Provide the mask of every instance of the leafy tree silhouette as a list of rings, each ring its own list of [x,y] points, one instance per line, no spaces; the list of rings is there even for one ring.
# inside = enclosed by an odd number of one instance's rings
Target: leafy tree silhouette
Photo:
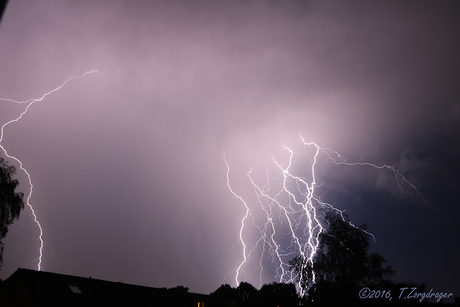
[[[295,286],[294,284],[277,283],[275,282],[270,284],[266,284],[262,286],[259,292],[260,300],[260,306],[267,307],[278,307],[276,306],[285,307],[291,307],[299,305],[299,301]]]
[[[359,301],[358,292],[364,286],[375,289],[387,289],[393,285],[390,279],[394,272],[390,266],[384,267],[385,259],[377,253],[370,253],[369,235],[366,231],[366,225],[356,226],[352,225],[346,216],[333,211],[328,211],[325,215],[325,221],[329,224],[328,229],[319,235],[319,247],[312,263],[300,255],[290,261],[291,268],[296,274],[299,285],[307,295],[307,302],[311,304],[325,306],[355,302]],[[312,282],[315,277],[315,283]]]
[[[227,284],[221,285],[217,290],[210,294],[212,303],[212,306],[230,306],[271,307],[291,307],[298,306],[299,300],[294,284],[274,283],[263,285],[259,291],[252,284],[245,282],[241,282],[238,287],[234,288]]]
[[[245,282],[241,282],[237,288],[238,298],[238,306],[255,306],[257,303],[259,298],[258,291],[254,286],[249,283]]]
[[[10,165],[0,156],[0,269],[3,263],[3,255],[4,245],[2,241],[8,231],[8,226],[12,224],[16,218],[17,220],[24,206],[23,198],[24,194],[15,192],[17,185],[18,187],[19,182],[12,178],[16,171],[15,167]]]
[[[235,306],[238,299],[238,291],[237,289],[232,287],[228,284],[222,284],[219,288],[212,293],[210,295],[211,299],[213,303],[212,305],[215,306],[230,306],[233,305],[228,303],[230,302],[235,302]]]

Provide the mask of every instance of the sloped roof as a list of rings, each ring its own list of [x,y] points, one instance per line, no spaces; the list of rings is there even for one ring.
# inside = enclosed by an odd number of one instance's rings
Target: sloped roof
[[[100,307],[107,306],[151,306],[155,305],[178,306],[190,306],[197,297],[205,298],[207,296],[190,293],[176,293],[173,289],[159,288],[154,288],[88,278],[24,269],[19,269],[7,279],[4,284],[14,282],[15,279],[21,278],[40,307],[67,306],[71,307],[76,306]]]

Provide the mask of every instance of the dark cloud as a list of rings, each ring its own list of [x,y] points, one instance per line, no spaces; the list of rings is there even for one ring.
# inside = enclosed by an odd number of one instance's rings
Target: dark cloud
[[[230,164],[235,188],[248,190],[246,172],[250,169],[262,171],[272,155],[281,160],[288,156],[282,144],[301,150],[300,136],[341,152],[350,160],[393,165],[421,190],[432,209],[419,198],[400,193],[391,172],[322,164],[319,174],[329,190],[326,199],[349,212],[350,219],[367,223],[379,239],[373,246],[395,267],[399,279],[425,281],[439,291],[459,291],[455,285],[458,230],[452,229],[459,215],[458,205],[459,95],[458,4],[454,2],[282,1],[97,1],[27,3],[19,1],[9,3],[0,28],[0,88],[6,97],[22,100],[38,97],[71,77],[96,68],[101,73],[70,81],[64,88],[31,107],[24,119],[7,127],[1,144],[31,172],[35,187],[32,202],[43,225],[45,242],[43,270],[163,287],[183,285],[199,292],[213,292],[222,282],[233,283],[234,271],[242,256],[237,240],[244,209],[227,189],[224,150]],[[35,268],[37,261],[37,231],[28,208],[8,235],[2,279],[19,267]],[[1,123],[17,116],[21,107],[2,101]],[[247,271],[247,280],[257,285],[259,279]],[[23,173],[18,172],[22,188],[28,189]],[[265,271],[264,282],[273,281],[273,275]]]

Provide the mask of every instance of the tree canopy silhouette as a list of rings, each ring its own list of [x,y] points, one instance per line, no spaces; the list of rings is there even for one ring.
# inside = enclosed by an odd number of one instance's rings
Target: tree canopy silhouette
[[[378,253],[370,253],[369,235],[366,231],[366,225],[356,226],[350,223],[346,215],[342,215],[334,211],[328,211],[325,215],[325,220],[329,226],[319,236],[319,246],[312,263],[300,255],[290,261],[291,269],[295,272],[299,285],[308,297],[309,301],[325,305],[338,303],[334,300],[342,301],[358,299],[358,292],[360,288],[365,286],[374,288],[389,287],[392,283],[390,279],[394,272],[390,266],[384,266],[386,260]]]
[[[261,306],[266,307],[275,307],[279,306],[286,307],[290,307],[299,306],[299,298],[296,291],[295,285],[291,283],[281,283],[273,282],[275,283],[266,284],[262,286],[259,292]]]
[[[232,288],[230,285],[226,284],[221,285],[217,290],[210,294],[214,306],[221,306],[274,307],[280,306],[283,307],[291,307],[298,306],[299,302],[295,286],[294,284],[272,283],[263,285],[259,291],[252,284],[245,282],[241,282],[236,288]]]
[[[13,223],[14,220],[18,218],[24,206],[23,197],[23,193],[19,193],[15,191],[19,183],[16,179],[13,179],[13,175],[15,174],[16,170],[14,166],[11,166],[0,156],[0,269],[3,263],[3,255],[4,245],[2,241],[8,231],[8,226]]]

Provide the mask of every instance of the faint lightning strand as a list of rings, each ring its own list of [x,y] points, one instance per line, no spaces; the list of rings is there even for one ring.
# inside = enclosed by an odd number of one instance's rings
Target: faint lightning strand
[[[345,158],[337,152],[327,148],[321,148],[316,144],[312,142],[306,142],[301,135],[300,137],[305,145],[314,145],[319,150],[320,150],[326,154],[332,162],[338,165],[355,166],[368,166],[377,169],[387,169],[391,171],[395,177],[397,184],[398,182],[398,187],[402,193],[407,193],[412,194],[408,191],[403,189],[401,185],[402,183],[406,183],[408,185],[414,190],[416,195],[420,196],[424,204],[428,205],[432,210],[431,203],[427,202],[423,194],[419,191],[417,187],[408,180],[406,178],[401,172],[390,165],[377,165],[372,163],[366,162],[347,162]],[[337,156],[339,159],[339,161],[333,158],[332,154]]]
[[[44,94],[40,98],[25,100],[27,101],[19,101],[8,98],[1,98],[0,96],[0,101],[7,102],[11,102],[17,104],[26,104],[24,111],[20,113],[18,117],[7,122],[1,126],[0,131],[0,147],[7,157],[14,160],[19,164],[20,168],[27,176],[30,188],[26,200],[26,205],[30,208],[35,222],[39,230],[39,239],[40,243],[37,270],[40,272],[43,253],[44,242],[43,237],[43,229],[38,219],[34,209],[30,202],[31,197],[33,192],[34,186],[32,182],[31,176],[28,171],[24,167],[22,162],[17,157],[10,155],[4,147],[2,143],[4,135],[4,128],[11,124],[18,122],[27,113],[29,109],[34,103],[39,102],[43,100],[48,96],[59,90],[65,86],[69,82],[74,79],[80,79],[85,77],[86,75],[94,73],[100,73],[96,70],[87,71],[79,76],[74,76],[70,77],[59,86],[48,92]]]
[[[225,157],[225,152],[223,157],[225,162],[227,166],[227,174],[226,172],[227,180],[227,186],[231,193],[243,203],[246,209],[246,213],[241,222],[241,226],[239,234],[240,241],[243,247],[243,260],[238,267],[236,271],[236,273],[235,280],[237,285],[239,285],[239,280],[238,280],[241,268],[247,260],[246,251],[246,245],[243,239],[242,235],[245,224],[245,222],[249,215],[249,208],[247,204],[242,197],[238,196],[233,190],[230,185],[229,173],[230,171],[229,165]]]

